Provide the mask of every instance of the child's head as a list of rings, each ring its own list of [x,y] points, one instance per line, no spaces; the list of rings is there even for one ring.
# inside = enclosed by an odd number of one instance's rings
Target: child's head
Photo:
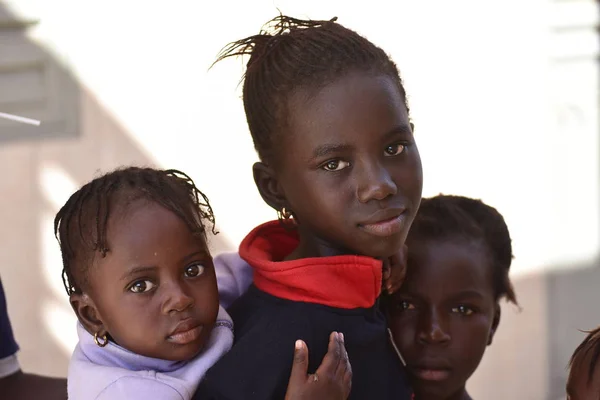
[[[512,259],[512,247],[508,229],[502,216],[493,208],[477,200],[462,197],[441,195],[433,198],[423,199],[407,240],[408,252],[407,277],[402,287],[389,300],[387,307],[390,327],[395,342],[406,363],[417,398],[446,399],[464,389],[466,381],[476,369],[487,347],[491,342],[500,320],[499,298],[506,297],[510,302],[517,303],[509,277],[509,270]]]
[[[130,167],[109,173],[91,181],[71,196],[55,217],[55,233],[59,241],[63,258],[63,280],[73,308],[79,320],[90,334],[95,335],[100,346],[108,339],[138,354],[161,359],[182,360],[191,358],[203,348],[215,322],[218,310],[218,293],[212,261],[206,241],[206,221],[214,228],[214,217],[207,199],[188,176],[178,171]]]
[[[285,219],[293,217],[299,231],[303,256],[312,256],[354,253],[377,257],[389,257],[401,248],[420,202],[422,183],[421,162],[412,132],[406,95],[397,67],[385,52],[366,39],[334,21],[304,21],[280,15],[271,22],[271,29],[234,43],[226,48],[219,59],[244,54],[250,55],[243,87],[243,99],[249,128],[261,162],[254,165],[254,178],[263,199]]]
[[[567,392],[568,400],[597,400],[600,396],[600,368],[597,368],[600,356],[600,327],[588,332],[588,336],[584,340],[577,348],[571,358],[569,375],[567,385]]]

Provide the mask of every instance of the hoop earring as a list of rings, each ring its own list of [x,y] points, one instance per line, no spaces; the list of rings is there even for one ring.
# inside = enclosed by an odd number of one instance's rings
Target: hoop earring
[[[94,341],[97,346],[101,347],[105,347],[108,343],[109,341],[107,337],[107,334],[105,334],[101,337],[100,338],[97,331],[94,335]],[[98,340],[101,339],[103,340]]]
[[[288,220],[293,218],[293,214],[288,210],[284,207],[281,208],[283,209],[277,211],[278,220],[282,221]]]

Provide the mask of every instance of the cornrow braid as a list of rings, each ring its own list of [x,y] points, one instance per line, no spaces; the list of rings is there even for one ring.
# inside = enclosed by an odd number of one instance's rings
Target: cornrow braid
[[[107,227],[110,216],[137,200],[144,199],[158,204],[174,213],[183,220],[192,232],[206,239],[205,220],[211,224],[212,233],[216,235],[215,226],[215,218],[208,199],[195,185],[192,179],[184,173],[176,170],[159,170],[150,168],[128,167],[105,174],[89,182],[72,195],[56,215],[54,222],[54,232],[60,246],[63,261],[62,280],[68,295],[81,292],[87,284],[87,272],[97,252],[104,258],[108,252]]]
[[[429,239],[445,239],[458,237],[462,238],[480,240],[488,250],[492,261],[493,271],[493,283],[496,299],[503,297],[517,305],[516,295],[509,277],[509,272],[513,257],[511,240],[508,228],[501,214],[494,208],[485,204],[480,200],[457,196],[441,195],[423,199],[416,217],[409,233],[410,240]]]
[[[264,25],[259,34],[236,41],[223,48],[215,63],[227,58],[246,55],[250,56],[243,79],[243,100],[247,120],[256,150],[262,162],[268,163],[276,160],[277,135],[287,127],[288,116],[290,112],[288,104],[290,96],[300,89],[307,90],[313,93],[352,72],[360,72],[386,75],[393,79],[405,101],[407,111],[406,95],[397,66],[383,50],[355,32],[337,23],[337,17],[329,20],[302,20],[283,15],[279,15]]]

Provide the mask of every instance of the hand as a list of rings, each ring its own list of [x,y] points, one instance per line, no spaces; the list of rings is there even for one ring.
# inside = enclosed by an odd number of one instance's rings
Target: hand
[[[297,340],[291,374],[286,394],[285,400],[330,400],[346,400],[350,394],[352,375],[351,367],[344,344],[343,334],[334,332],[330,335],[327,353],[315,374],[308,375],[308,348],[303,341]]]
[[[402,249],[388,259],[383,261],[383,287],[386,292],[391,295],[399,289],[405,280],[407,267],[407,246],[404,244]]]

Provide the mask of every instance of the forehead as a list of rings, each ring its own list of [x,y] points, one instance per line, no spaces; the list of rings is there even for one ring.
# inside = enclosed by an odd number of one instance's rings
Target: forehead
[[[325,142],[355,141],[377,137],[398,126],[408,126],[409,119],[404,100],[394,79],[389,76],[355,72],[340,78],[316,92],[301,89],[295,92],[289,100],[288,109],[288,125],[293,137],[301,138],[295,142],[302,148]]]
[[[122,211],[114,214],[109,218],[107,233],[109,248],[113,253],[130,253],[141,254],[167,248],[171,250],[180,246],[199,245],[206,246],[205,242],[201,235],[194,235],[184,220],[173,212],[152,201],[141,199],[135,201]]]
[[[419,239],[408,242],[408,262],[407,279],[404,285],[408,289],[415,292],[433,293],[440,294],[469,290],[488,292],[493,297],[493,273],[491,263],[483,245],[477,241],[464,239],[450,240],[432,240]]]

